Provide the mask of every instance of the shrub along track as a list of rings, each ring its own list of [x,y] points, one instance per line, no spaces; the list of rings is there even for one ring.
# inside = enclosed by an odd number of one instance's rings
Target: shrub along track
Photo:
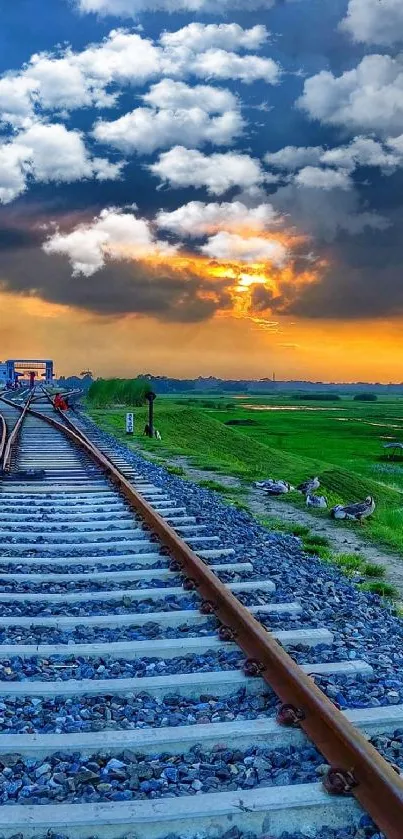
[[[358,729],[374,735],[403,725],[402,706],[340,712],[308,674],[344,673],[370,676],[372,667],[360,659],[323,660],[314,650],[332,647],[333,637],[325,628],[307,627],[300,604],[276,593],[276,585],[247,559],[233,562],[234,549],[224,548],[212,530],[112,452],[101,451],[70,418],[56,415],[45,396],[24,409],[1,487],[1,564],[8,572],[0,575],[0,606],[4,634],[0,663],[0,699],[16,704],[23,697],[28,722],[32,703],[51,708],[71,702],[92,708],[103,710],[108,703],[136,705],[145,694],[160,703],[162,713],[152,727],[125,727],[64,733],[60,728],[61,710],[54,729],[37,732],[29,722],[23,734],[11,729],[0,736],[1,794],[0,833],[8,838],[20,830],[26,838],[68,826],[70,836],[120,837],[135,830],[145,837],[163,837],[174,829],[184,838],[204,829],[221,833],[232,826],[278,836],[287,828],[358,825],[364,807],[389,839],[400,838],[403,819],[403,784],[398,774]],[[270,712],[262,718],[200,725],[192,714],[188,726],[164,725],[167,702],[207,704],[237,691],[240,705],[247,696],[259,697],[260,707]],[[265,626],[275,616],[301,616],[301,628],[268,632]],[[56,634],[49,644],[31,643],[28,635],[48,628]],[[304,737],[306,733],[331,766],[325,771]],[[277,784],[275,766],[289,767],[289,783]],[[45,469],[45,478],[28,480],[26,469]],[[116,630],[114,642],[97,636],[105,627]],[[134,631],[131,641],[118,633],[129,624]],[[300,656],[287,655],[286,647],[299,648]],[[312,779],[323,771],[323,786]],[[97,587],[97,583],[114,583],[110,589]],[[75,631],[73,643],[62,634]],[[272,689],[278,697],[277,717]],[[155,635],[146,637],[151,623]]]

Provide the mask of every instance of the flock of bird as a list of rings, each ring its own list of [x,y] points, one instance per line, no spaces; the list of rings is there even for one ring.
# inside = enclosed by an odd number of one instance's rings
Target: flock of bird
[[[279,496],[296,490],[305,496],[307,506],[318,509],[328,509],[328,498],[324,495],[317,495],[313,494],[320,488],[320,481],[319,477],[312,477],[295,487],[286,481],[282,480],[275,480],[270,478],[264,481],[256,482],[254,486],[271,496]],[[359,502],[347,505],[337,505],[330,510],[330,514],[333,519],[340,520],[353,520],[361,523],[364,519],[373,514],[376,506],[373,496],[367,496],[364,501]]]

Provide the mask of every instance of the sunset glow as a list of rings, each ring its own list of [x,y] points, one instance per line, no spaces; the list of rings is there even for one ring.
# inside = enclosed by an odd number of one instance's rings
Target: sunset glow
[[[30,0],[22,15],[18,4],[5,4],[0,41],[0,274],[2,357],[21,355],[26,333],[46,357],[58,356],[63,373],[73,357],[80,369],[91,368],[98,374],[147,370],[175,375],[267,376],[267,372],[291,378],[399,380],[403,314],[401,174],[403,167],[403,129],[400,2],[371,0],[372,16],[350,14],[350,8],[364,8],[366,0],[345,0],[340,4],[304,0],[304,4],[263,0],[214,3],[209,0],[57,0],[49,14],[49,0]],[[77,10],[98,5],[109,12],[104,16]],[[383,29],[387,14],[392,26]]]
[[[395,350],[400,346],[403,327],[403,319],[356,322],[352,323],[308,321],[285,318],[251,318],[237,317],[231,312],[223,312],[212,320],[195,325],[162,323],[150,317],[128,316],[124,318],[97,317],[76,309],[48,303],[37,298],[25,298],[0,293],[1,318],[0,341],[6,357],[12,357],[17,346],[22,356],[32,354],[44,358],[50,341],[57,359],[57,372],[67,374],[73,365],[91,369],[97,365],[104,375],[130,375],[136,370],[185,377],[215,373],[224,377],[271,377],[274,371],[278,378],[307,378],[306,370],[313,379],[355,381],[362,380],[387,382],[401,380],[401,354]],[[33,328],[30,335],[25,328],[28,321]]]
[[[319,282],[326,268],[325,260],[314,260],[311,255],[307,256],[309,248],[309,239],[293,231],[279,230],[259,233],[258,239],[254,229],[232,225],[231,233],[237,235],[237,245],[240,240],[245,251],[252,247],[267,246],[280,254],[278,261],[251,261],[247,259],[210,259],[204,255],[185,250],[181,245],[153,250],[147,253],[144,248],[118,244],[108,244],[105,250],[111,258],[116,258],[161,268],[162,272],[166,267],[179,274],[196,275],[208,283],[199,294],[206,299],[214,299],[220,288],[228,294],[228,303],[217,309],[215,317],[220,317],[224,314],[231,315],[237,320],[243,318],[249,320],[266,330],[273,323],[266,318],[274,312],[285,310],[288,302],[294,298],[304,286]],[[257,285],[268,292],[266,302],[254,302],[253,292]],[[295,264],[297,258],[307,266],[303,270]],[[209,231],[213,236],[218,230],[211,225]]]

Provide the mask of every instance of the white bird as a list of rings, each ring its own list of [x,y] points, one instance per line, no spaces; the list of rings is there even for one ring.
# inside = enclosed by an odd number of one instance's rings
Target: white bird
[[[266,494],[273,495],[277,495],[286,494],[292,491],[293,487],[289,483],[285,481],[280,480],[272,484],[268,485],[265,489]]]
[[[320,487],[320,481],[318,477],[313,477],[297,486],[297,490],[303,494],[306,495],[310,494],[316,490]]]
[[[328,501],[326,496],[318,496],[307,494],[306,499],[306,504],[308,507],[312,507],[320,509],[326,509],[328,505]]]
[[[293,490],[293,488],[288,482],[281,480],[276,481],[276,480],[270,478],[265,481],[255,483],[255,486],[270,495],[278,495],[285,494]]]
[[[376,506],[374,498],[368,495],[365,501],[345,506],[341,505],[336,505],[331,511],[331,517],[338,520],[355,520],[361,522],[365,518],[373,514],[375,510]]]

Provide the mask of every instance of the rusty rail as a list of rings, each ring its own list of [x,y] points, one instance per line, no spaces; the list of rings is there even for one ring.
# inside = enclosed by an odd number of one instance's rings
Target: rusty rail
[[[5,446],[6,446],[7,434],[7,428],[6,421],[3,415],[0,413],[0,466],[2,465]]]
[[[251,675],[261,676],[275,692],[284,704],[280,717],[283,722],[297,722],[329,762],[331,769],[324,781],[329,792],[339,793],[348,792],[354,795],[388,839],[402,839],[403,811],[403,781],[393,768],[346,718],[265,629],[140,494],[105,455],[68,418],[68,427],[57,420],[27,407],[30,413],[59,430],[89,454],[124,495],[133,509],[140,514],[175,559],[178,567],[187,578],[183,587],[197,591],[202,597],[201,612],[215,614],[222,625],[220,632],[222,638],[234,640],[247,656],[245,671]],[[312,664],[312,675],[316,668]]]
[[[21,414],[8,438],[4,447],[3,458],[3,471],[8,472],[11,467],[11,462],[12,450],[17,440],[26,415],[29,409],[30,399],[28,399],[24,406],[19,405],[3,397],[1,399],[11,406],[20,410]]]

